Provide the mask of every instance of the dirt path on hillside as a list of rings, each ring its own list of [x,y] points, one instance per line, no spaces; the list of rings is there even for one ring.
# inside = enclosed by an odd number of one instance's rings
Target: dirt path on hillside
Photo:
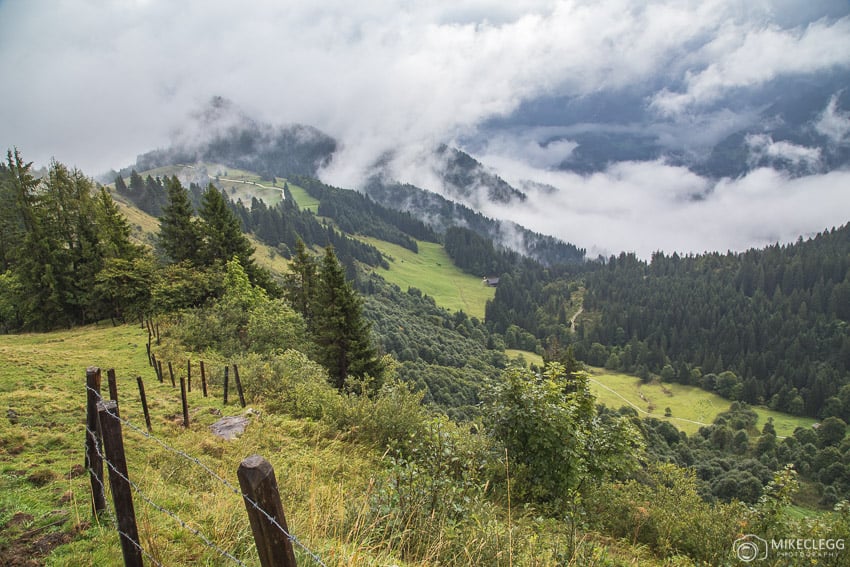
[[[571,329],[574,334],[575,332],[575,323],[577,318],[583,311],[583,306],[579,306],[579,308],[577,312],[570,318],[570,329]]]

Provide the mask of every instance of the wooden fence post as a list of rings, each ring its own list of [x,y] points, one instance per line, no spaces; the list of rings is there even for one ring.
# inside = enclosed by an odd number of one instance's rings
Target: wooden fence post
[[[189,417],[188,408],[186,387],[186,383],[185,379],[182,375],[180,378],[180,384],[182,405],[183,417],[183,424],[184,428],[189,428]]]
[[[252,455],[243,460],[237,470],[237,474],[262,567],[296,567],[296,562],[280,497],[277,483],[272,465],[260,455]],[[278,525],[273,524],[269,517],[273,518]]]
[[[90,367],[86,369],[87,403],[85,448],[85,465],[89,473],[92,492],[92,505],[94,514],[98,515],[106,509],[106,504],[103,481],[103,462],[99,447],[99,434],[97,404],[100,400],[101,374],[100,367]]]
[[[223,404],[227,405],[228,401],[228,397],[229,375],[229,367],[225,365],[224,372],[224,381]]]
[[[107,369],[108,385],[111,400],[118,401],[117,384],[116,374],[114,368]]]
[[[200,367],[202,386],[203,393],[203,397],[207,397],[207,387],[205,371],[205,365],[204,361],[200,361]]]
[[[148,407],[146,397],[142,376],[137,376],[137,382],[144,414],[145,419],[148,432],[152,432],[152,426]]]
[[[191,393],[191,359],[187,359],[187,391]]]
[[[99,420],[102,432],[106,459],[110,464],[109,479],[118,525],[120,539],[124,561],[126,567],[144,567],[136,522],[123,442],[121,423],[117,415],[117,403],[113,400],[99,402],[97,406]]]
[[[238,368],[236,364],[233,365],[234,373],[234,377],[241,406],[243,409],[246,405],[242,386],[240,378],[238,371]]]
[[[168,366],[172,387],[176,387],[176,385],[173,370],[172,363],[173,362],[169,361]]]

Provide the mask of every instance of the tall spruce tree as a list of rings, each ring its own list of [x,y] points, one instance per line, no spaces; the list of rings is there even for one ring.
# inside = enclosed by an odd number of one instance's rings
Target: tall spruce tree
[[[210,184],[202,198],[199,214],[201,221],[201,233],[203,240],[201,259],[204,264],[211,265],[217,262],[225,263],[238,256],[241,265],[249,275],[255,269],[252,257],[255,250],[243,233],[239,220],[227,206],[224,196],[214,185]]]
[[[196,264],[200,263],[201,237],[197,222],[193,216],[193,210],[188,193],[176,177],[165,180],[168,200],[159,219],[160,223],[160,230],[157,243],[169,260],[176,263],[188,260]]]
[[[363,378],[367,375],[380,380],[383,371],[382,363],[371,340],[369,323],[362,315],[362,300],[346,279],[344,269],[340,264],[332,247],[328,245],[320,267],[315,299],[312,325],[313,335],[319,350],[320,362],[328,369],[333,385],[341,390],[345,387],[346,378],[351,377]]]
[[[302,315],[307,323],[312,320],[313,305],[316,290],[318,267],[315,260],[307,251],[306,246],[302,240],[298,239],[295,246],[296,252],[290,263],[288,272],[284,277],[284,296],[295,310]]]

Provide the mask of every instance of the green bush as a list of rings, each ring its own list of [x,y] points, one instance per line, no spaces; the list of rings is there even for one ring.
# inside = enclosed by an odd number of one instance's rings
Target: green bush
[[[587,514],[597,528],[627,540],[633,545],[642,544],[649,545],[659,556],[686,555],[697,561],[712,565],[724,564],[729,560],[732,543],[740,536],[750,514],[742,504],[709,504],[699,495],[697,479],[693,471],[666,464],[660,464],[649,469],[644,479],[619,483],[608,483],[597,486],[586,495]]]
[[[240,364],[242,378],[248,396],[255,402],[262,402],[269,410],[288,413],[294,417],[302,417],[318,420],[324,418],[328,413],[335,414],[343,402],[335,389],[329,384],[326,370],[299,351],[289,350],[271,359],[255,354],[250,354],[243,358]]]

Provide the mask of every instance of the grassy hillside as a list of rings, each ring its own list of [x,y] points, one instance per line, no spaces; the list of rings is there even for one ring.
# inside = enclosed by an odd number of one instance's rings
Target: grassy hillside
[[[441,245],[427,242],[419,242],[419,254],[414,253],[402,247],[373,238],[360,238],[377,248],[390,259],[391,269],[378,271],[386,279],[404,289],[415,286],[434,298],[438,305],[452,311],[462,310],[471,315],[483,320],[485,303],[494,296],[494,289],[483,286],[479,278],[466,274],[456,268]],[[252,197],[256,197],[271,205],[277,204],[281,197],[284,179],[277,179],[274,188],[255,173],[214,164],[196,164],[168,166],[142,172],[142,176],[190,176],[197,172],[204,172],[212,177],[219,176],[217,183],[231,199],[239,199],[249,204]],[[152,235],[158,231],[158,221],[130,204],[120,196],[112,194],[133,228],[135,237],[139,242],[152,243]],[[252,238],[252,243],[257,249],[255,260],[261,265],[279,274],[286,270],[286,262],[275,251]],[[319,201],[310,195],[300,186],[290,184],[289,188],[298,206],[317,213]]]
[[[657,418],[671,422],[679,429],[693,435],[701,426],[711,424],[718,414],[728,410],[731,402],[719,396],[696,387],[655,381],[645,384],[636,376],[613,372],[600,368],[591,368],[590,389],[600,402],[611,408],[618,408],[625,405],[633,407],[643,416]],[[757,406],[753,408],[759,416],[757,427],[761,427],[769,418],[773,418],[778,437],[790,436],[797,427],[810,427],[816,421],[810,418],[795,416],[775,411],[765,407]],[[529,363],[542,366],[543,360],[541,356],[527,351],[509,350],[505,353],[512,358],[522,357]],[[671,416],[666,418],[665,413],[668,407],[671,411]]]
[[[471,316],[483,319],[486,301],[493,298],[496,289],[482,285],[481,279],[463,272],[455,266],[441,245],[427,242],[418,242],[419,253],[415,253],[402,247],[372,238],[361,238],[380,250],[389,260],[390,270],[380,269],[376,271],[388,281],[397,285],[405,290],[409,287],[414,287],[433,297],[438,305],[452,311],[462,310]]]
[[[106,392],[105,368],[116,367],[121,415],[134,424],[144,424],[134,376],[143,375],[152,416],[154,436],[202,461],[220,476],[237,486],[236,470],[241,459],[256,452],[270,459],[282,483],[290,530],[324,557],[329,565],[389,563],[395,561],[376,551],[350,548],[347,533],[327,531],[342,525],[349,510],[365,497],[378,458],[360,446],[330,438],[314,424],[262,412],[252,418],[245,435],[232,442],[216,439],[207,428],[221,416],[244,414],[232,395],[229,406],[222,405],[221,366],[211,363],[210,398],[203,398],[197,383],[189,395],[192,424],[188,431],[181,427],[179,391],[157,381],[145,358],[146,332],[135,326],[112,327],[100,326],[43,335],[0,336],[0,404],[18,417],[0,421],[0,548],[0,565],[16,565],[17,558],[49,556],[51,565],[121,565],[118,537],[108,518],[92,521],[88,475],[84,471],[85,367],[101,365]],[[247,515],[240,497],[191,462],[174,454],[126,426],[124,433],[130,478],[157,504],[171,510],[226,551],[253,565],[256,561]],[[144,548],[165,565],[221,564],[218,553],[136,495],[136,514]]]
[[[143,375],[152,416],[154,439],[125,424],[123,433],[130,477],[140,492],[134,493],[135,513],[147,564],[182,565],[231,565],[220,553],[229,553],[248,566],[258,562],[242,497],[198,465],[197,460],[233,486],[238,486],[236,471],[240,461],[253,453],[265,456],[274,465],[290,530],[328,566],[391,565],[429,565],[464,532],[450,534],[441,529],[420,560],[403,561],[394,542],[412,537],[403,526],[382,525],[385,515],[373,507],[388,473],[381,451],[354,441],[322,422],[288,417],[257,406],[249,413],[232,400],[226,407],[222,401],[223,360],[207,359],[210,397],[201,397],[195,365],[193,392],[189,393],[191,428],[182,428],[179,393],[168,382],[158,383],[145,355],[146,332],[140,327],[103,325],[51,333],[0,336],[0,403],[9,411],[0,426],[0,565],[122,565],[119,540],[110,515],[97,519],[91,514],[89,477],[84,469],[85,367],[96,364],[104,369],[116,368],[121,417],[138,427],[144,424],[134,376]],[[515,509],[512,521],[497,507],[478,512],[484,514],[470,539],[462,541],[456,564],[503,564],[546,565],[562,564],[553,551],[565,545],[564,529]],[[591,532],[581,535],[581,546],[612,565],[660,565],[648,551]],[[248,430],[235,441],[215,439],[208,427],[222,416],[249,415]],[[313,564],[305,551],[296,549],[299,565]],[[161,346],[161,358],[182,356]],[[203,542],[192,530],[202,533],[218,550]],[[182,363],[174,366],[178,377],[186,374]],[[246,371],[242,381],[252,380]]]

